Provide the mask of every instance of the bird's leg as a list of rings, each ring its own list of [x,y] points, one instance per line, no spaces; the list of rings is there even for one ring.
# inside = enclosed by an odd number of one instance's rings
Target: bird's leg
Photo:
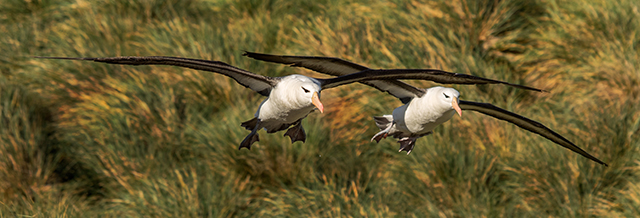
[[[245,138],[241,143],[239,147],[239,150],[244,147],[245,147],[250,150],[252,144],[255,142],[259,141],[259,136],[257,133],[257,132],[260,128],[259,129],[260,123],[260,121],[256,119],[255,125],[253,128],[253,129],[250,134],[245,137]]]
[[[376,140],[374,141],[378,142],[383,139],[387,137],[389,133],[389,132],[395,124],[395,121],[394,121],[385,129],[376,134],[372,137],[371,141],[372,141]]]
[[[306,134],[301,123],[302,118],[301,120],[296,121],[295,125],[289,129],[287,131],[284,135],[285,136],[289,136],[293,145],[296,141],[301,141],[304,143],[306,140]]]

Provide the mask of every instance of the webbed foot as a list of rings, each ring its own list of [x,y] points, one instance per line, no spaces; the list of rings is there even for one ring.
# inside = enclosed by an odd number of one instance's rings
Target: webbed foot
[[[240,150],[240,149],[244,147],[250,150],[251,149],[251,145],[255,142],[259,141],[259,135],[254,131],[252,131],[249,135],[245,137],[245,138],[241,143],[238,149]]]
[[[415,145],[417,138],[410,137],[406,137],[399,140],[398,139],[398,143],[400,143],[400,148],[398,152],[407,151],[407,155],[409,155],[413,149]]]
[[[246,128],[252,132],[244,138],[244,139],[241,143],[238,149],[242,149],[244,147],[250,150],[253,143],[259,141],[259,136],[257,133],[260,128],[260,121],[256,118],[250,120],[243,123],[242,122],[242,126]],[[253,129],[248,129],[251,127]]]
[[[304,143],[306,140],[306,135],[305,131],[302,126],[301,122],[296,122],[298,123],[294,126],[288,129],[284,136],[289,136],[293,145],[296,141],[301,141]]]

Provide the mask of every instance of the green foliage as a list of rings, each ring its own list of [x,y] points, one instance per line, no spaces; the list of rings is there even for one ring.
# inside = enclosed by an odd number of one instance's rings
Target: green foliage
[[[640,2],[632,0],[610,1],[593,0],[549,1],[508,0],[504,1],[437,0],[433,1],[322,1],[242,0],[136,1],[0,0],[0,121],[0,216],[83,217],[253,217],[257,216],[416,217],[584,217],[588,216],[633,217],[640,215],[640,45]],[[398,145],[390,138],[375,144],[368,140],[378,131],[370,117],[390,113],[401,102],[372,88],[356,84],[323,91],[325,114],[312,113],[303,123],[308,135],[307,143],[292,143],[280,133],[259,132],[261,141],[250,150],[236,150],[241,140],[249,133],[239,125],[252,117],[263,98],[224,76],[175,67],[159,66],[121,66],[87,62],[35,59],[30,56],[93,57],[135,55],[165,55],[217,60],[263,75],[280,76],[294,73],[323,76],[306,70],[252,60],[241,56],[242,50],[295,55],[320,55],[344,58],[372,68],[434,68],[515,82],[551,91],[547,93],[533,93],[501,86],[453,86],[462,92],[462,99],[491,103],[543,123],[610,165],[608,169],[513,125],[476,113],[467,112],[437,128],[434,134],[420,139],[411,156],[396,152]],[[430,87],[434,82],[409,81],[420,87]]]

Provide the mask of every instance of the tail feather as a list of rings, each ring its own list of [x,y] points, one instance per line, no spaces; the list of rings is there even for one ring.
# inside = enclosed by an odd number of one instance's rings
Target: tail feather
[[[241,126],[246,128],[246,129],[251,131],[255,129],[258,122],[258,119],[254,117],[253,119],[246,121],[241,124]]]
[[[388,128],[393,122],[393,118],[392,115],[385,115],[381,116],[374,116],[374,120],[376,124],[380,130],[384,130]]]

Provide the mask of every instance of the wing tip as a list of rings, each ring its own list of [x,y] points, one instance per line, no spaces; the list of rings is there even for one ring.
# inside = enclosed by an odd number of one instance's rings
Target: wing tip
[[[532,88],[536,90],[533,91],[537,91],[543,93],[551,93],[549,91],[542,89]]]
[[[245,56],[253,59],[262,61],[267,62],[269,62],[281,64],[291,67],[305,67],[295,62],[285,61],[286,56],[281,56],[254,52],[244,51],[243,56]]]
[[[264,61],[268,61],[269,60],[265,60],[261,59],[261,57],[263,58],[267,56],[274,56],[276,55],[271,55],[262,53],[252,52],[244,50],[242,55],[253,59]]]
[[[608,164],[593,156],[585,152],[585,153],[589,155],[585,155],[583,154],[581,155],[593,161],[606,167],[610,167],[609,166]]]
[[[540,92],[545,93],[549,93],[549,91],[541,89],[536,88],[523,85],[515,84],[508,83],[508,84],[517,88],[520,88],[532,91]]]
[[[600,164],[606,167],[610,167],[609,166],[608,164],[604,162],[599,160],[599,159],[596,158],[595,161]]]
[[[53,59],[70,60],[93,60],[96,58],[92,58],[74,57],[58,57],[40,56],[32,56],[32,58],[45,59]]]

